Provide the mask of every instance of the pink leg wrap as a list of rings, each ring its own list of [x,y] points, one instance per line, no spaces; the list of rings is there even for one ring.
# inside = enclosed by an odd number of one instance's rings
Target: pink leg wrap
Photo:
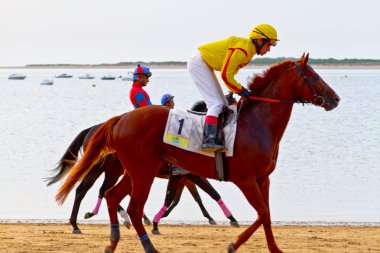
[[[224,203],[222,199],[221,199],[218,201],[217,202],[221,208],[223,212],[227,218],[230,216],[231,216],[231,212],[230,211]]]
[[[92,212],[94,215],[98,214],[99,209],[102,201],[102,198],[98,198],[98,200],[96,206]]]
[[[159,223],[160,220],[167,210],[169,208],[164,205],[163,206],[160,210],[155,216],[153,220],[153,222],[158,223]]]

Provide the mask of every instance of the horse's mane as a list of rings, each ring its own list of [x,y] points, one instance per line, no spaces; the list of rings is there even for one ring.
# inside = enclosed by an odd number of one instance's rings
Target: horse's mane
[[[248,84],[248,88],[253,96],[256,96],[261,94],[270,83],[277,79],[280,74],[286,69],[290,68],[291,65],[295,62],[291,60],[287,60],[282,62],[275,64],[271,66],[260,74],[258,75],[254,75]]]

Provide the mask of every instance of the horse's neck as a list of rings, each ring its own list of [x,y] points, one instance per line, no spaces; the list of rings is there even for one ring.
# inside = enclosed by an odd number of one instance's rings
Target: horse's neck
[[[259,102],[253,105],[253,110],[250,110],[255,116],[251,118],[256,118],[256,121],[259,120],[262,122],[261,126],[267,128],[267,130],[270,131],[274,142],[279,143],[287,126],[292,112],[293,104],[291,103],[279,103]],[[263,91],[260,97],[276,99],[285,100],[293,100],[292,93],[287,89],[286,85],[281,85],[281,79],[271,85],[267,89]],[[263,121],[262,118],[266,118]]]

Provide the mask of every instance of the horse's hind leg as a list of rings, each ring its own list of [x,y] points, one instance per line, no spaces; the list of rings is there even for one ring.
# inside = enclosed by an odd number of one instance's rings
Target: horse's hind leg
[[[106,173],[103,183],[99,190],[98,200],[96,205],[92,212],[87,212],[85,215],[85,219],[88,219],[98,214],[99,209],[103,198],[104,198],[105,192],[109,189],[117,182],[117,178],[114,180],[108,177]]]
[[[130,194],[131,190],[131,182],[129,176],[125,173],[120,182],[108,191],[106,192],[105,196],[107,203],[110,220],[111,226],[111,232],[110,239],[111,243],[110,246],[106,246],[105,253],[114,252],[118,243],[120,239],[120,233],[119,224],[117,216],[117,212],[119,204],[126,195]]]
[[[134,177],[131,176],[133,184],[133,190],[130,201],[127,211],[129,215],[143,247],[146,253],[157,253],[158,251],[156,250],[151,242],[149,237],[142,223],[142,218],[144,206],[148,197],[150,189],[154,179],[155,174],[151,175],[143,174],[145,175],[137,175]],[[148,167],[153,165],[143,166],[144,167]]]
[[[89,173],[85,177],[76,189],[75,198],[72,210],[70,219],[70,223],[73,227],[73,234],[77,234],[81,233],[81,231],[78,226],[77,223],[77,218],[81,202],[90,188],[91,188],[97,179],[102,173],[104,171],[100,168],[102,167],[98,165]]]
[[[263,187],[261,182],[249,181],[249,182],[240,183],[236,185],[242,190],[242,191],[249,203],[254,207],[257,212],[258,216],[257,220],[241,234],[239,235],[238,239],[234,244],[230,244],[228,248],[229,253],[235,252],[239,247],[249,239],[254,232],[258,229],[261,224],[264,224],[264,228],[271,230],[271,224],[269,208],[267,204],[261,191]],[[273,253],[279,253],[283,252],[277,247],[273,237],[273,233],[266,233],[267,239],[268,249]],[[269,180],[267,186],[269,188]]]
[[[167,217],[169,214],[178,203],[180,199],[184,186],[184,184],[181,184],[183,177],[184,176],[171,176],[168,181],[166,192],[166,195],[165,199],[164,204],[157,214],[154,216],[153,223],[153,228],[151,232],[156,235],[160,235],[159,228],[158,230],[158,225],[162,217]]]
[[[167,217],[171,212],[178,204],[181,198],[182,193],[185,186],[183,182],[184,178],[184,176],[177,175],[179,176],[171,176],[168,182],[167,188],[166,192],[165,203],[164,203],[168,208],[164,214],[163,214],[162,218]]]

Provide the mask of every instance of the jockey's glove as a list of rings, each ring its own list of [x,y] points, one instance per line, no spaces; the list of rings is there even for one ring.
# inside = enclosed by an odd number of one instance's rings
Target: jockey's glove
[[[244,87],[242,87],[242,90],[237,94],[245,98],[248,98],[250,96],[250,92]]]

